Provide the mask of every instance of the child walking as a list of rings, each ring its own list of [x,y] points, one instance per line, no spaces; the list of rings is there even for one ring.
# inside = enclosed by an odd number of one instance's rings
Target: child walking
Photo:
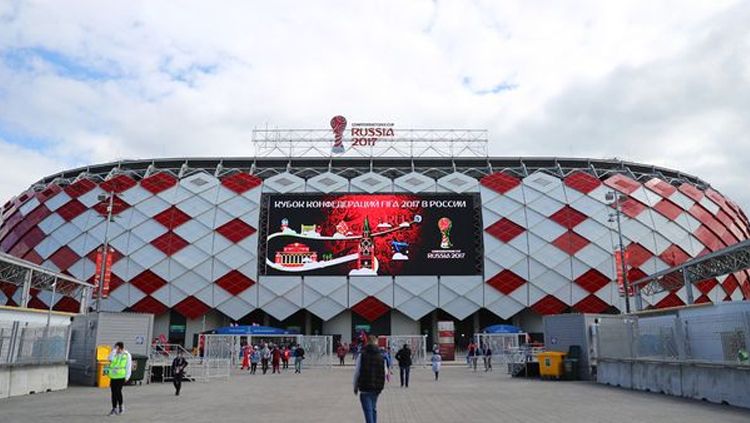
[[[432,366],[432,370],[434,373],[435,377],[435,381],[438,381],[440,368],[441,366],[442,358],[439,352],[439,349],[435,349],[432,356],[431,360]]]

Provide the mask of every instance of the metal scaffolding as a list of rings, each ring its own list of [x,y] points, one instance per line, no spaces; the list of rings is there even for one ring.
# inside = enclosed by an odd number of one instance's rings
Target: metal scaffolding
[[[684,263],[653,274],[633,282],[632,285],[636,292],[638,306],[640,310],[640,295],[652,295],[666,291],[673,291],[685,287],[687,296],[688,304],[692,304],[694,300],[692,285],[698,282],[750,268],[750,239],[731,246],[688,261]]]
[[[94,285],[77,279],[68,275],[51,271],[40,266],[4,253],[0,253],[0,283],[5,283],[21,287],[20,307],[27,307],[31,298],[31,289],[52,292],[52,298],[50,302],[50,309],[54,308],[54,301],[55,295],[66,296],[79,299],[81,313],[85,313],[90,292]]]
[[[351,146],[340,151],[333,150],[333,132],[329,129],[257,129],[253,131],[252,140],[257,157],[285,157],[294,158],[317,157],[407,157],[411,158],[428,157],[487,157],[488,130],[456,129],[395,129],[395,136],[373,138],[375,141],[359,145],[349,136],[343,136],[344,145]]]

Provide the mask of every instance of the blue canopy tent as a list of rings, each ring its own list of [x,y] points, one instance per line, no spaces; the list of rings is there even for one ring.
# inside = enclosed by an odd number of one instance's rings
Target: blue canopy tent
[[[283,329],[266,326],[259,326],[248,325],[244,326],[232,326],[216,328],[213,332],[214,334],[223,335],[249,335],[247,336],[256,335],[288,335],[299,334],[295,331],[291,331]]]
[[[513,334],[522,333],[522,329],[512,325],[498,324],[496,325],[488,326],[481,331],[481,333],[494,334]]]

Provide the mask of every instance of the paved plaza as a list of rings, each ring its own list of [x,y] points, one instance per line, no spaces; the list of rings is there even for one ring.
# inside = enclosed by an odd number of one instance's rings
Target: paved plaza
[[[410,389],[401,389],[396,381],[387,386],[379,401],[379,422],[390,423],[489,422],[678,422],[720,422],[725,423],[750,421],[750,410],[675,398],[657,394],[636,392],[584,382],[549,382],[534,380],[513,379],[502,373],[474,373],[460,366],[443,368],[440,381],[435,383],[429,369],[414,369]],[[353,395],[351,387],[352,367],[328,369],[311,369],[298,376],[290,372],[280,375],[257,375],[237,374],[227,380],[184,384],[182,397],[174,397],[171,384],[155,384],[125,388],[126,415],[104,418],[109,409],[109,391],[92,388],[73,387],[68,390],[0,400],[0,422],[94,422],[106,420],[132,421],[249,422],[363,422],[358,399]]]

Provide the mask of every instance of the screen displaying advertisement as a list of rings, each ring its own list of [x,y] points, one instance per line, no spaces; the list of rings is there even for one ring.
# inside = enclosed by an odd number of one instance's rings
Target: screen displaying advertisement
[[[261,234],[266,245],[261,247],[261,273],[268,275],[337,275],[363,276],[388,275],[481,275],[481,222],[477,208],[479,197],[473,194],[268,194],[263,198],[266,211]]]

